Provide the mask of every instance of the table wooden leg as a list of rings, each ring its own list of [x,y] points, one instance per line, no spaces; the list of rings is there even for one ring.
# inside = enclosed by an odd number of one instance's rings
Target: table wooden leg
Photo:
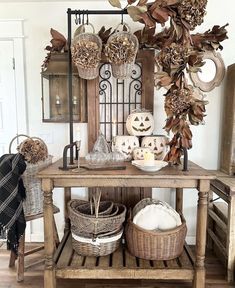
[[[71,188],[69,187],[65,187],[64,190],[64,214],[65,224],[64,233],[70,229],[70,221],[68,215],[68,211],[67,204],[71,199]]]
[[[211,189],[209,192],[208,207],[208,213],[209,211],[209,210],[213,210],[213,192]],[[213,242],[213,241],[210,236],[208,232],[207,234],[207,248],[212,250],[214,245]],[[212,218],[210,216],[208,217],[207,230],[210,229],[213,231],[214,230],[213,227],[214,226],[213,222],[214,222]]]
[[[42,189],[44,192],[44,233],[45,255],[45,260],[44,281],[44,288],[56,288],[55,268],[55,264],[53,259],[54,249],[54,239],[53,218],[53,203],[52,194],[53,184],[51,180],[49,179],[42,179]]]
[[[207,218],[208,198],[208,194],[210,186],[210,181],[208,180],[200,180],[198,190],[199,190],[198,197],[197,219],[196,230],[196,242],[195,269],[195,273],[194,277],[193,286],[195,288],[205,288],[205,268],[204,264],[205,258],[206,238]]]
[[[181,212],[182,214],[183,210],[183,188],[176,188],[176,210],[177,212]]]
[[[227,228],[228,226],[227,243],[227,252],[228,258],[227,277],[227,281],[230,282],[234,282],[235,275],[235,197],[233,196],[231,196],[229,201],[228,204],[228,221]]]

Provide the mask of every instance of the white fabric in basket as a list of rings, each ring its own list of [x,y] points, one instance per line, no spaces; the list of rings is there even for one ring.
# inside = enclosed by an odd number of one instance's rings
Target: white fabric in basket
[[[133,223],[144,229],[149,230],[159,230],[163,231],[175,228],[180,225],[182,224],[182,222],[179,214],[168,204],[166,202],[160,201],[159,204],[151,204],[146,206],[142,209],[135,215],[133,219]]]
[[[100,238],[98,237],[94,239],[82,237],[77,235],[73,233],[72,234],[73,239],[80,242],[85,243],[91,244],[95,246],[100,246],[100,244],[104,243],[108,243],[116,241],[120,239],[123,233],[123,229],[122,228],[121,232],[116,235],[112,237]]]

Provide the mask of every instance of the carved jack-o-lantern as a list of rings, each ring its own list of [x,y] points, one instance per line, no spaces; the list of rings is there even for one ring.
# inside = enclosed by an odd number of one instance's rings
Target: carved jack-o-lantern
[[[119,135],[114,138],[113,148],[112,146],[113,151],[117,150],[121,152],[124,156],[125,157],[125,161],[129,161],[132,160],[132,153],[134,148],[139,147],[139,141],[137,137],[135,136],[126,136],[124,135],[122,136]]]
[[[156,161],[157,160],[163,160],[166,154],[167,150],[167,145],[168,139],[166,136],[162,135],[157,135],[155,136],[151,136],[143,137],[141,144],[141,147],[147,147],[151,149],[154,153]]]
[[[132,112],[128,117],[126,122],[126,126],[127,130],[130,135],[140,136],[144,136],[151,135],[154,129],[154,122],[153,115],[149,112]]]
[[[144,160],[144,154],[147,152],[152,152],[152,149],[151,149],[147,147],[136,147],[138,148],[134,148],[133,151],[133,156],[134,160]]]

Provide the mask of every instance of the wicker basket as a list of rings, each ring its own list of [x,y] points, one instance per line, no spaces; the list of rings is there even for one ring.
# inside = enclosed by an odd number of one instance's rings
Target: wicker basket
[[[72,199],[74,200],[69,201],[68,206],[69,217],[71,222],[71,229],[74,234],[79,235],[87,236],[92,235],[97,235],[101,233],[104,233],[116,230],[120,230],[124,221],[125,221],[126,207],[121,204],[114,204],[114,207],[118,207],[118,210],[112,211],[110,215],[97,215],[94,217],[90,217],[94,215],[87,215],[79,212],[77,208],[80,200]]]
[[[77,65],[78,73],[81,78],[89,80],[98,77],[99,72],[99,68],[101,56],[102,46],[102,41],[98,35],[95,32],[93,25],[90,23],[86,24],[91,26],[93,30],[93,33],[89,33],[83,32],[85,33],[76,34],[73,41],[72,50],[71,48],[73,62]],[[76,43],[83,40],[85,40],[96,43],[98,46],[99,51],[97,56],[98,60],[96,64],[94,64],[95,67],[85,67],[76,63],[76,59],[78,59],[75,55],[76,47]],[[84,27],[84,32],[85,30],[85,23],[81,26]]]
[[[181,216],[182,224],[176,228],[165,231],[152,231],[146,230],[134,224],[130,216],[125,229],[125,235],[128,249],[132,255],[141,258],[148,260],[168,260],[173,259],[179,256],[183,251],[187,229],[185,220],[182,214]],[[142,203],[136,205],[133,210],[133,215],[139,211],[145,206],[159,201],[153,200],[150,204],[149,198],[139,201]]]
[[[43,161],[39,161],[39,162],[35,164],[27,163],[27,166],[25,171],[22,176],[23,182],[26,189],[26,198],[24,202],[23,203],[23,207],[25,215],[28,216],[38,214],[43,212],[43,192],[41,188],[41,180],[35,176],[37,173],[48,166],[52,163],[52,158],[54,158],[50,155]],[[43,140],[37,137],[30,137],[26,135],[22,134],[18,135],[12,139],[9,145],[9,153],[12,153],[12,145],[15,140],[20,137],[23,137],[37,139],[41,141],[46,145],[43,141]]]
[[[104,234],[99,236],[95,238],[88,238],[81,236],[75,235],[77,234],[72,233],[72,244],[73,248],[79,255],[88,256],[105,256],[110,254],[114,252],[119,246],[123,232],[123,229],[119,229],[118,231]]]
[[[137,37],[133,34],[129,32],[125,31],[120,31],[122,32],[116,32],[110,36],[107,42],[107,45],[111,43],[112,43],[113,40],[118,37],[125,37],[129,39],[130,41],[134,43],[135,47],[135,55],[134,59],[130,62],[125,62],[121,64],[119,64],[111,63],[112,73],[113,77],[120,79],[125,79],[131,77],[135,61],[136,55],[138,51],[139,45]],[[128,25],[124,24],[127,26],[128,30],[130,30]]]
[[[89,217],[95,217],[95,216],[94,212],[95,208],[93,203],[81,200],[78,200],[77,202],[77,206],[74,208],[81,214],[86,215]],[[113,210],[114,206],[112,201],[101,201],[99,207],[98,216],[106,215],[110,215],[110,214]],[[115,207],[115,211],[117,208],[118,207]]]

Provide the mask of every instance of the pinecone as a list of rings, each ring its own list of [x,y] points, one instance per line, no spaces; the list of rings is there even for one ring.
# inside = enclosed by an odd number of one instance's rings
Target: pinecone
[[[182,1],[178,6],[178,11],[180,18],[184,20],[189,24],[190,30],[194,30],[196,26],[202,24],[205,13],[206,15],[206,10],[207,0],[182,0]]]
[[[177,71],[184,69],[186,64],[187,64],[190,53],[188,48],[182,45],[176,43],[172,43],[169,47],[166,47],[163,49],[161,51],[158,55],[156,60],[157,60],[159,64],[163,67],[163,71],[167,72],[170,76],[174,75]]]
[[[71,47],[71,49],[72,59],[75,64],[80,66],[83,68],[93,68],[97,67],[98,63],[99,63],[101,58],[100,54],[100,50],[98,46],[95,42],[88,40],[80,40]]]
[[[167,92],[165,100],[165,110],[167,114],[168,117],[174,115],[178,115],[182,114],[188,110],[191,106],[193,102],[193,94],[191,90],[187,88],[183,88],[179,89],[179,88],[174,86]]]

